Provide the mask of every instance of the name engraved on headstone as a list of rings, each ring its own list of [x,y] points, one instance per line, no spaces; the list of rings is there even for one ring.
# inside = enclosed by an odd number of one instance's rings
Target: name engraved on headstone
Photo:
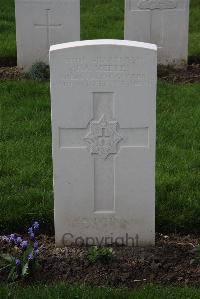
[[[125,57],[127,58],[117,57],[113,58],[113,57],[106,58],[102,57],[96,57],[92,62],[88,61],[86,57],[74,58],[66,60],[66,66],[67,72],[64,84],[72,87],[77,86],[115,86],[120,83],[121,84],[127,86],[131,85],[142,86],[146,84],[151,84],[151,78],[147,78],[143,72],[133,72],[133,65],[138,70],[138,66],[142,66],[145,62],[143,59],[136,57]]]

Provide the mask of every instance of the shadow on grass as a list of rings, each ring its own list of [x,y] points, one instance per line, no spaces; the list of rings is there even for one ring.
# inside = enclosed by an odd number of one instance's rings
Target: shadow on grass
[[[189,65],[194,64],[200,64],[200,53],[197,55],[193,56],[189,56],[188,61],[188,63]]]
[[[15,57],[0,57],[0,67],[12,67],[17,65],[17,58]]]

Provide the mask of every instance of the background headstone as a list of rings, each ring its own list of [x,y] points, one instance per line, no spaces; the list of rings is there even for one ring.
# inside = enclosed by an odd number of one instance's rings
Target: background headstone
[[[41,62],[49,63],[49,58],[48,56],[50,45],[80,40],[80,0],[15,0],[16,20],[17,57],[18,66],[27,70],[36,62]]]
[[[188,54],[189,7],[189,0],[125,0],[125,39],[152,43],[158,45],[158,64],[167,65],[174,65],[181,66],[187,64]]]
[[[155,235],[155,150],[156,128],[156,104],[157,50],[155,45],[128,41],[108,40],[92,40],[51,46],[50,55],[52,113],[53,155],[55,211],[55,225],[56,245],[61,246],[72,241],[77,242],[78,237],[84,238],[85,243],[88,237],[91,244],[104,244],[121,242],[123,237],[123,243],[133,245],[134,240],[140,244],[153,244]]]

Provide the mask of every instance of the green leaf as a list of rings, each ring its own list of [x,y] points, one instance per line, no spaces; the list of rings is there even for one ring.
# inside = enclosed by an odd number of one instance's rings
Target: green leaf
[[[29,275],[29,271],[28,264],[27,262],[22,268],[22,277],[24,277],[28,275]]]
[[[12,267],[12,268],[8,276],[8,281],[14,281],[17,277],[16,271],[16,267]]]
[[[30,244],[25,251],[23,255],[23,260],[25,263],[28,258],[29,254],[33,253],[33,248]]]
[[[7,262],[11,263],[15,263],[15,259],[12,255],[8,254],[0,254],[0,257]]]

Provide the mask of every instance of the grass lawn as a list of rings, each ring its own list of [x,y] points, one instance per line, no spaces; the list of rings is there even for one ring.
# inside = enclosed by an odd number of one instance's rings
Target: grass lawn
[[[123,39],[124,15],[124,0],[81,0],[81,39],[111,38]],[[14,4],[14,0],[0,0],[0,59],[5,58],[11,60],[16,59],[15,25]],[[191,4],[190,15],[190,25],[189,48],[189,56],[194,58],[195,57],[200,56],[200,7],[200,0],[190,0]]]
[[[191,232],[196,230],[200,232],[200,165],[200,141],[199,143],[200,129],[199,123],[200,117],[200,103],[199,99],[200,89],[200,83],[188,85],[178,85],[160,84],[158,87],[157,110],[157,164],[156,173],[157,177],[156,184],[156,195],[157,211],[156,209],[157,230],[162,231],[180,230]]]
[[[42,286],[22,288],[23,287],[18,287],[0,286],[0,298],[3,299],[11,298],[16,299],[33,299],[37,298],[38,299],[67,299],[90,299],[88,298],[97,299],[161,299],[191,299],[200,298],[200,289],[188,288],[163,288],[155,286],[149,286],[145,287],[140,290],[136,291],[122,291],[103,288],[90,288],[83,286],[71,286],[63,284],[60,284],[52,286]]]
[[[18,230],[22,230],[23,226],[28,226],[32,220],[40,220],[48,231],[53,228],[53,205],[52,182],[51,136],[49,84],[29,81],[8,81],[0,82],[1,124],[2,139],[0,152],[2,162],[0,170],[1,174],[0,183],[0,232],[3,228]],[[157,230],[162,231],[176,230],[195,231],[200,229],[200,204],[199,200],[200,190],[200,145],[199,141],[200,131],[199,121],[200,117],[200,103],[199,99],[200,89],[200,84],[182,85],[175,85],[164,83],[159,83],[157,105],[157,166],[156,195],[157,203],[156,212]]]
[[[27,225],[31,219],[43,219],[48,225],[53,223],[52,171],[51,154],[51,132],[49,84],[40,84],[36,82],[8,82],[0,83],[1,120],[2,119],[1,125],[2,139],[0,152],[2,157],[0,187],[1,192],[0,197],[0,228],[7,227],[17,229],[22,228],[22,224]]]

